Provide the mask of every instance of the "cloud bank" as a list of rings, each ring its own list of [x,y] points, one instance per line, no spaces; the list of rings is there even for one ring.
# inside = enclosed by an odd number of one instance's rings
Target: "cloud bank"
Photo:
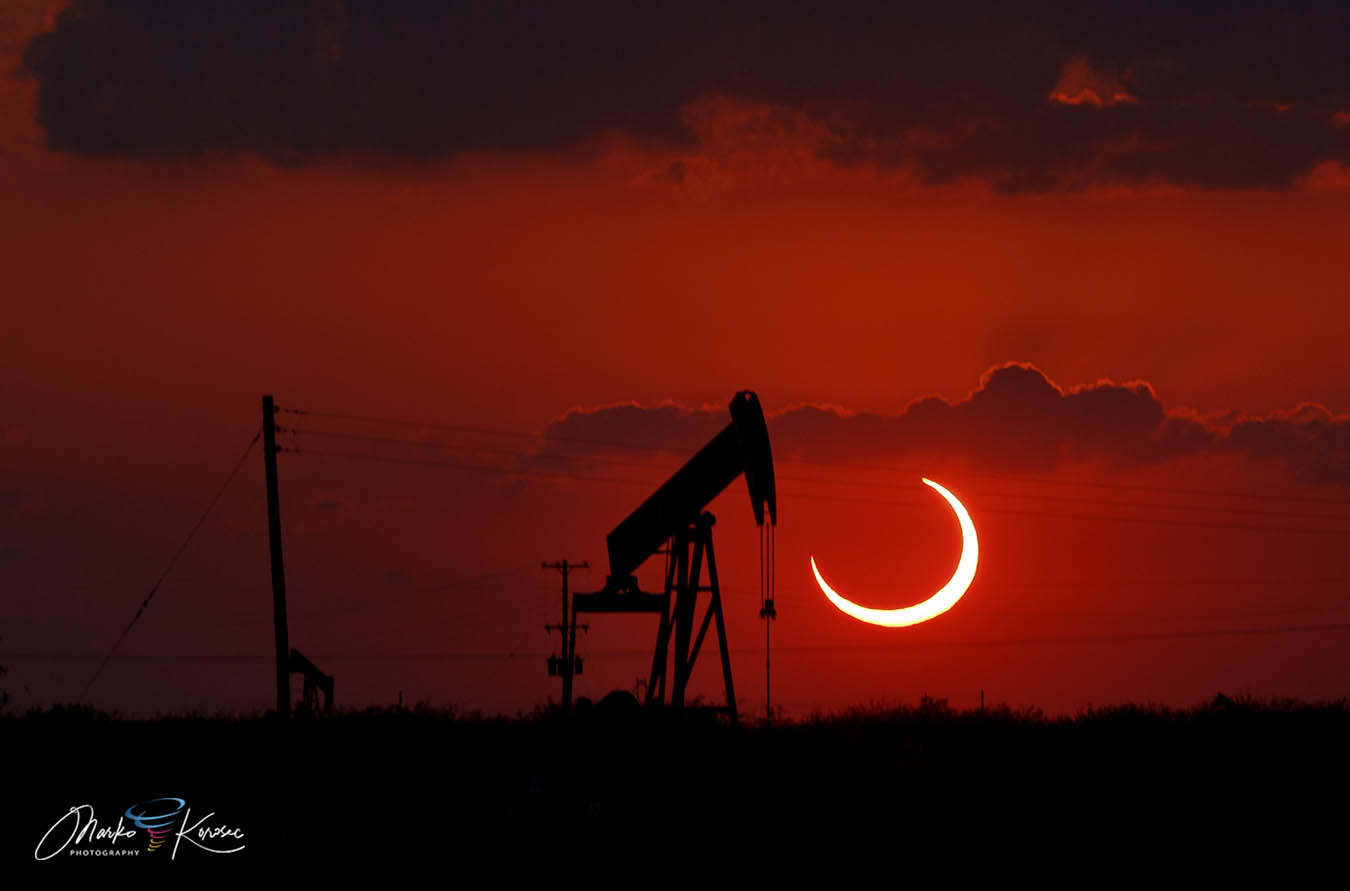
[[[700,136],[690,114],[710,101],[809,120],[815,156],[838,166],[905,170],[927,185],[977,178],[1004,192],[1034,192],[1119,184],[1167,183],[1212,188],[1294,188],[1320,163],[1350,163],[1350,53],[1344,52],[1350,8],[1342,2],[1274,9],[1225,3],[1155,4],[1035,3],[1013,12],[993,4],[906,5],[875,2],[776,4],[582,2],[449,4],[433,0],[203,0],[169,4],[144,0],[74,0],[49,31],[28,42],[21,74],[38,79],[37,117],[53,149],[93,156],[192,157],[211,152],[251,152],[289,163],[367,155],[397,159],[432,159],[470,150],[559,151],[614,134],[669,153],[696,150]]]
[[[838,406],[796,405],[770,415],[769,426],[776,456],[834,461],[936,458],[964,460],[972,469],[1013,472],[1048,472],[1072,462],[1097,461],[1120,467],[1152,466],[1187,457],[1220,454],[1283,462],[1294,480],[1314,486],[1350,485],[1350,415],[1337,415],[1313,403],[1255,418],[1234,412],[1209,416],[1166,408],[1150,383],[1100,381],[1089,386],[1063,389],[1033,365],[1012,363],[989,369],[969,397],[953,402],[934,395],[917,400],[896,414],[852,412]],[[632,405],[573,410],[552,424],[544,434],[551,448],[575,450],[581,442],[600,452],[617,450],[620,444],[672,448],[697,448],[728,422],[725,408],[686,409],[670,404],[648,409]]]

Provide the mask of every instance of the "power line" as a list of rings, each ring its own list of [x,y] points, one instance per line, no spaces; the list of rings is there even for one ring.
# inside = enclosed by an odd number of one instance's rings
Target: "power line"
[[[1350,507],[1350,500],[1317,496],[1157,486],[1087,480],[1070,480],[971,470],[963,470],[958,475],[1001,480],[1014,483],[1095,488],[1213,497],[1318,503]],[[279,408],[279,412],[314,417],[426,429],[463,432],[539,440],[547,443],[564,442],[657,452],[694,453],[696,448],[646,445],[575,437],[553,436],[537,433],[475,426],[442,424],[414,420],[312,411],[292,408]],[[928,473],[924,468],[873,463],[864,461],[829,461],[817,459],[779,457],[775,463],[854,468],[896,473]]]
[[[565,472],[491,466],[454,462],[436,461],[359,453],[341,452],[307,448],[285,447],[277,448],[279,452],[342,458],[354,460],[413,466],[424,466],[466,471],[495,473],[514,476],[526,476],[648,486],[652,483],[648,480],[642,480],[583,475]]]
[[[898,650],[1012,646],[1044,646],[1098,643],[1128,643],[1170,640],[1350,631],[1350,621],[1302,625],[1276,625],[1236,628],[1202,629],[1116,634],[1092,634],[1032,637],[874,643],[831,643],[779,645],[776,649],[797,652],[853,651],[860,650]],[[517,651],[497,651],[345,652],[325,652],[324,657],[333,661],[422,661],[534,659],[548,656],[544,651]],[[253,654],[212,654],[193,653],[137,657],[136,662],[167,663],[208,661],[231,662],[264,661],[266,657]],[[83,653],[15,652],[10,657],[38,660],[79,660],[88,657]],[[587,657],[604,657],[651,656],[647,650],[588,650]],[[730,648],[739,655],[761,655],[762,649],[753,647]]]
[[[973,640],[850,645],[838,644],[800,645],[784,648],[802,651],[811,651],[845,649],[956,648],[975,647],[1137,642],[1160,640],[1203,638],[1340,631],[1350,631],[1350,622],[1308,625],[1267,626],[1229,629],[1204,629],[1118,634],[1080,635],[1042,637],[977,639]]]
[[[1226,514],[1273,516],[1292,518],[1350,521],[1350,515],[1333,514],[1316,512],[1284,511],[1266,509],[1151,502],[1110,500],[1050,495],[1035,493],[1003,493],[979,492],[980,497],[991,498],[1005,498],[1063,503],[1133,508],[1144,507],[1151,509],[1177,511],[1191,511]],[[860,486],[872,488],[916,488],[911,484],[903,484],[856,480],[826,480],[789,476],[778,476],[776,479],[820,485],[837,485]]]
[[[968,476],[1000,480],[1013,483],[1076,487],[1083,487],[1146,492],[1158,494],[1171,494],[1278,501],[1292,501],[1344,506],[1350,506],[1350,500],[1316,496],[1282,494],[1156,486],[1088,480],[1069,480],[1044,477],[1033,477],[972,470],[955,471],[957,476]],[[851,467],[897,473],[924,474],[930,471],[923,468],[873,464],[864,462],[834,462],[806,459],[781,459],[776,463],[797,463],[836,467]]]
[[[556,461],[575,461],[654,470],[669,468],[665,463],[631,461],[587,455],[555,454],[523,451],[515,449],[467,444],[457,444],[372,435],[288,428],[279,428],[282,432],[366,442],[375,442],[476,453],[489,453],[531,460]],[[1322,512],[1284,511],[1257,508],[1093,499],[1035,493],[981,492],[982,497],[1003,498],[1116,507],[1145,507],[1158,510],[1247,515],[1277,516],[1294,519],[1350,520],[1350,515],[1330,514]],[[777,474],[777,480],[827,486],[854,486],[872,488],[901,489],[914,488],[911,484],[879,481],[827,479]],[[371,460],[383,460],[382,456],[371,456]],[[445,465],[468,469],[467,465]]]
[[[488,445],[460,444],[392,437],[280,427],[279,432],[293,433],[299,435],[367,442],[403,445],[452,451],[494,454],[531,460],[587,462],[655,470],[669,469],[669,463],[631,461],[587,455],[565,454],[541,452],[531,452]]]
[[[1023,509],[980,507],[977,513],[1051,518],[1140,523],[1159,525],[1271,532],[1284,532],[1341,535],[1350,535],[1350,528],[1336,528],[1293,526],[1270,526],[1253,524],[1221,523],[1193,520],[1184,520],[1142,516],[1135,517],[1115,515],[1023,510]],[[908,506],[916,506],[916,502],[908,502],[857,497],[822,495],[796,492],[791,497],[805,499]]]
[[[542,440],[546,442],[569,442],[655,452],[678,452],[693,453],[697,449],[685,447],[658,446],[558,436],[548,436],[544,434],[484,427],[426,422],[411,420],[312,411],[292,408],[279,408],[277,412],[304,416],[371,423],[412,428]]]
[[[164,569],[151,587],[130,621],[123,630],[93,675],[80,693],[79,700],[83,699],[131,630],[143,614],[163,582],[214,509],[261,437],[262,431],[257,431],[240,457],[204,511],[173,555]]]
[[[1251,531],[1338,535],[1350,535],[1350,527],[1340,528],[1223,523],[1142,516],[1129,516],[1029,510],[1010,508],[982,507],[977,512],[987,514],[1150,524],[1186,527]],[[564,479],[630,485],[650,486],[652,481],[564,472],[491,466],[457,462],[447,462],[379,455],[286,447],[278,451],[411,466],[425,466],[473,472],[486,472],[506,475]],[[787,496],[800,499],[912,507],[921,507],[920,502],[888,499],[796,492],[782,492]],[[1136,506],[1144,508],[1153,506],[1142,503]]]

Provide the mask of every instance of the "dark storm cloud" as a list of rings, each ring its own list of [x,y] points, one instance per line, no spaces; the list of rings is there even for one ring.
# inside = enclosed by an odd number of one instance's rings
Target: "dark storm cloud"
[[[1100,381],[1094,385],[1065,390],[1031,365],[1009,364],[990,369],[970,396],[954,403],[935,396],[920,398],[895,415],[848,411],[834,406],[794,406],[771,415],[769,425],[776,456],[840,462],[914,457],[964,460],[974,469],[1027,472],[1048,471],[1071,461],[1102,461],[1121,467],[1152,465],[1193,455],[1239,454],[1254,459],[1281,459],[1295,478],[1313,485],[1350,484],[1350,416],[1335,416],[1321,406],[1306,404],[1294,410],[1257,418],[1233,415],[1207,417],[1166,409],[1149,383]],[[573,411],[550,427],[545,436],[554,440],[563,429],[572,443],[623,444],[653,447],[698,447],[729,421],[726,409],[682,410],[669,405],[650,410],[629,406]]]
[[[387,0],[196,0],[190,3],[76,0],[51,31],[30,40],[24,70],[39,79],[38,117],[53,148],[89,155],[192,156],[211,150],[258,152],[282,161],[365,153],[401,158],[432,158],[468,149],[560,149],[611,131],[678,152],[697,150],[698,136],[684,116],[689,104],[712,97],[801,112],[820,125],[816,153],[839,164],[906,168],[927,184],[975,176],[1005,191],[1035,191],[1114,183],[1168,182],[1209,187],[1285,187],[1323,160],[1350,161],[1350,129],[1335,122],[1350,109],[1350,53],[1344,53],[1350,6],[1339,3],[1282,8],[1219,4],[1033,4],[1016,14],[991,6],[852,3],[654,5],[624,2],[459,4]]]

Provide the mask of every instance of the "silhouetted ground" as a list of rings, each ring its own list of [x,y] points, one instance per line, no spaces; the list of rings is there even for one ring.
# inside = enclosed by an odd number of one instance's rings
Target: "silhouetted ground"
[[[1033,710],[950,711],[942,701],[926,700],[917,707],[873,708],[769,727],[727,725],[709,717],[610,707],[586,708],[570,720],[551,712],[510,720],[483,719],[428,709],[371,710],[315,719],[169,717],[155,721],[122,720],[86,709],[58,708],[0,720],[9,790],[5,834],[27,860],[44,832],[73,805],[91,803],[101,824],[112,824],[129,805],[168,795],[245,831],[248,857],[376,859],[394,849],[407,853],[450,852],[465,843],[462,827],[479,832],[524,821],[539,831],[621,825],[630,831],[690,817],[698,825],[858,828],[925,835],[949,826],[969,832],[1086,834],[1219,832],[1314,819],[1329,804],[1340,814],[1350,784],[1345,759],[1350,736],[1350,705],[1252,702],[1220,698],[1199,708],[1112,707],[1053,720]],[[178,859],[210,857],[184,847]]]

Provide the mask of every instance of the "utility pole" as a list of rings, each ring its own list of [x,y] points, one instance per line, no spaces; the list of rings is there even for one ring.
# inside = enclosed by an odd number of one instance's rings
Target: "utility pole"
[[[561,622],[557,625],[545,625],[546,631],[558,630],[562,639],[562,655],[558,663],[558,672],[562,678],[562,704],[564,713],[570,712],[572,699],[573,677],[576,666],[575,651],[576,621],[570,609],[569,574],[572,569],[589,569],[590,565],[588,561],[576,563],[565,560],[541,563],[542,569],[554,569],[560,571],[562,578],[562,605]],[[582,626],[585,630],[589,626]]]
[[[290,718],[289,653],[284,566],[283,561],[276,456],[276,411],[273,395],[263,395],[262,400],[262,425],[271,570],[274,607],[277,713],[279,718]]]

